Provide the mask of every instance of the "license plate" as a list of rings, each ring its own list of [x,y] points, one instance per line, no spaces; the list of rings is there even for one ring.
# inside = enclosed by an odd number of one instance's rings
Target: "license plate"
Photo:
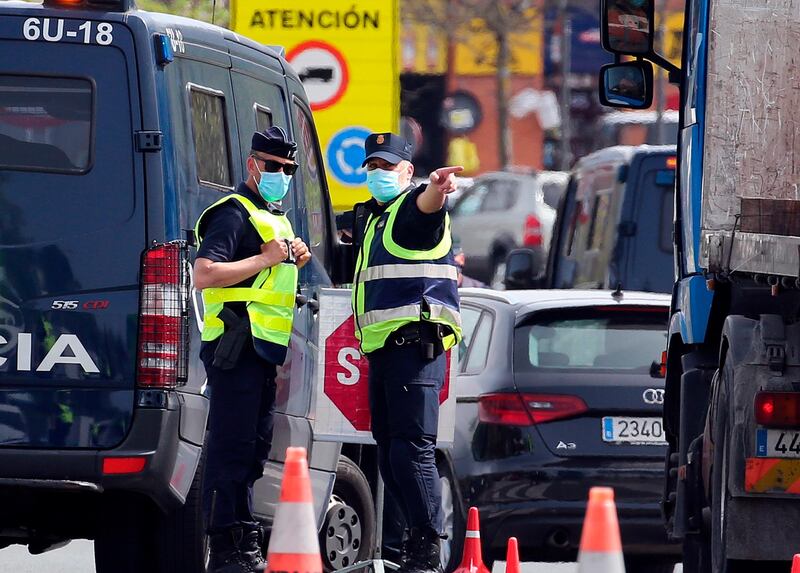
[[[604,442],[643,444],[650,445],[666,445],[664,435],[662,418],[629,417],[603,417],[602,422],[603,438]]]
[[[800,431],[790,430],[769,430],[764,428],[760,428],[756,430],[757,435],[756,446],[757,444],[756,457],[795,458],[800,458]]]

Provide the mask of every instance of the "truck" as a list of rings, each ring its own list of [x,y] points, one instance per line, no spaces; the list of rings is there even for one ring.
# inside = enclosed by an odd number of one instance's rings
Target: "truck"
[[[654,93],[653,64],[661,67],[681,90],[673,240],[675,276],[667,347],[661,362],[666,376],[663,414],[668,443],[662,506],[667,533],[684,544],[684,572],[789,571],[787,562],[800,548],[796,534],[800,526],[800,409],[800,228],[796,137],[800,111],[800,93],[796,88],[796,50],[800,26],[800,1],[687,0],[681,66],[673,66],[654,50],[655,3],[604,0],[601,4],[603,46],[617,57],[600,71],[600,100],[609,106],[648,109]]]

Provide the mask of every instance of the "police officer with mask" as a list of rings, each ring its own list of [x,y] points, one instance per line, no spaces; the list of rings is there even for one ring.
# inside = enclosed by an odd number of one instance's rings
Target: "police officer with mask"
[[[428,185],[412,186],[411,146],[401,137],[391,133],[375,133],[365,139],[367,184],[372,199],[355,207],[353,243],[357,251],[353,296],[356,335],[369,361],[369,387],[372,433],[377,445],[379,468],[387,489],[399,506],[409,530],[401,551],[402,571],[422,573],[440,570],[439,542],[442,531],[441,493],[435,458],[440,392],[444,382],[446,363],[445,352],[461,339],[461,325],[457,287],[457,271],[451,250],[452,240],[445,206],[446,196],[456,189],[454,174],[462,167],[445,167],[432,172]]]
[[[290,222],[279,208],[297,166],[294,160],[296,145],[281,127],[270,127],[266,131],[254,133],[247,163],[248,178],[232,193],[225,196],[204,211],[197,222],[195,232],[200,243],[194,268],[194,284],[202,293],[205,309],[201,353],[211,391],[203,495],[211,552],[210,573],[249,573],[263,571],[262,532],[253,514],[252,498],[254,482],[261,477],[270,450],[272,438],[276,367],[284,362],[290,338],[299,269],[310,260],[311,255],[305,243],[294,235]]]

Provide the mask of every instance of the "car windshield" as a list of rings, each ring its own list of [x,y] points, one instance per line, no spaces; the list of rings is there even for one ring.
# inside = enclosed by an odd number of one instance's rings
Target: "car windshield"
[[[662,307],[593,307],[584,309],[570,309],[535,313],[525,322],[516,328],[514,339],[514,364],[516,372],[524,372],[543,368],[552,369],[605,369],[648,372],[653,362],[658,360],[666,346],[666,323],[669,309]]]

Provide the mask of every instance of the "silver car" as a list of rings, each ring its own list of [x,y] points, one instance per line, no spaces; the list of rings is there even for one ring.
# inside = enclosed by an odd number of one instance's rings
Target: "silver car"
[[[475,178],[473,186],[460,197],[451,212],[453,235],[459,239],[466,257],[465,274],[491,284],[493,288],[502,288],[507,253],[516,248],[527,247],[540,254],[542,270],[545,266],[556,214],[555,210],[545,202],[543,186],[546,180],[548,186],[559,179],[544,174],[528,175],[504,172],[492,172]],[[566,176],[562,182],[566,185]]]

